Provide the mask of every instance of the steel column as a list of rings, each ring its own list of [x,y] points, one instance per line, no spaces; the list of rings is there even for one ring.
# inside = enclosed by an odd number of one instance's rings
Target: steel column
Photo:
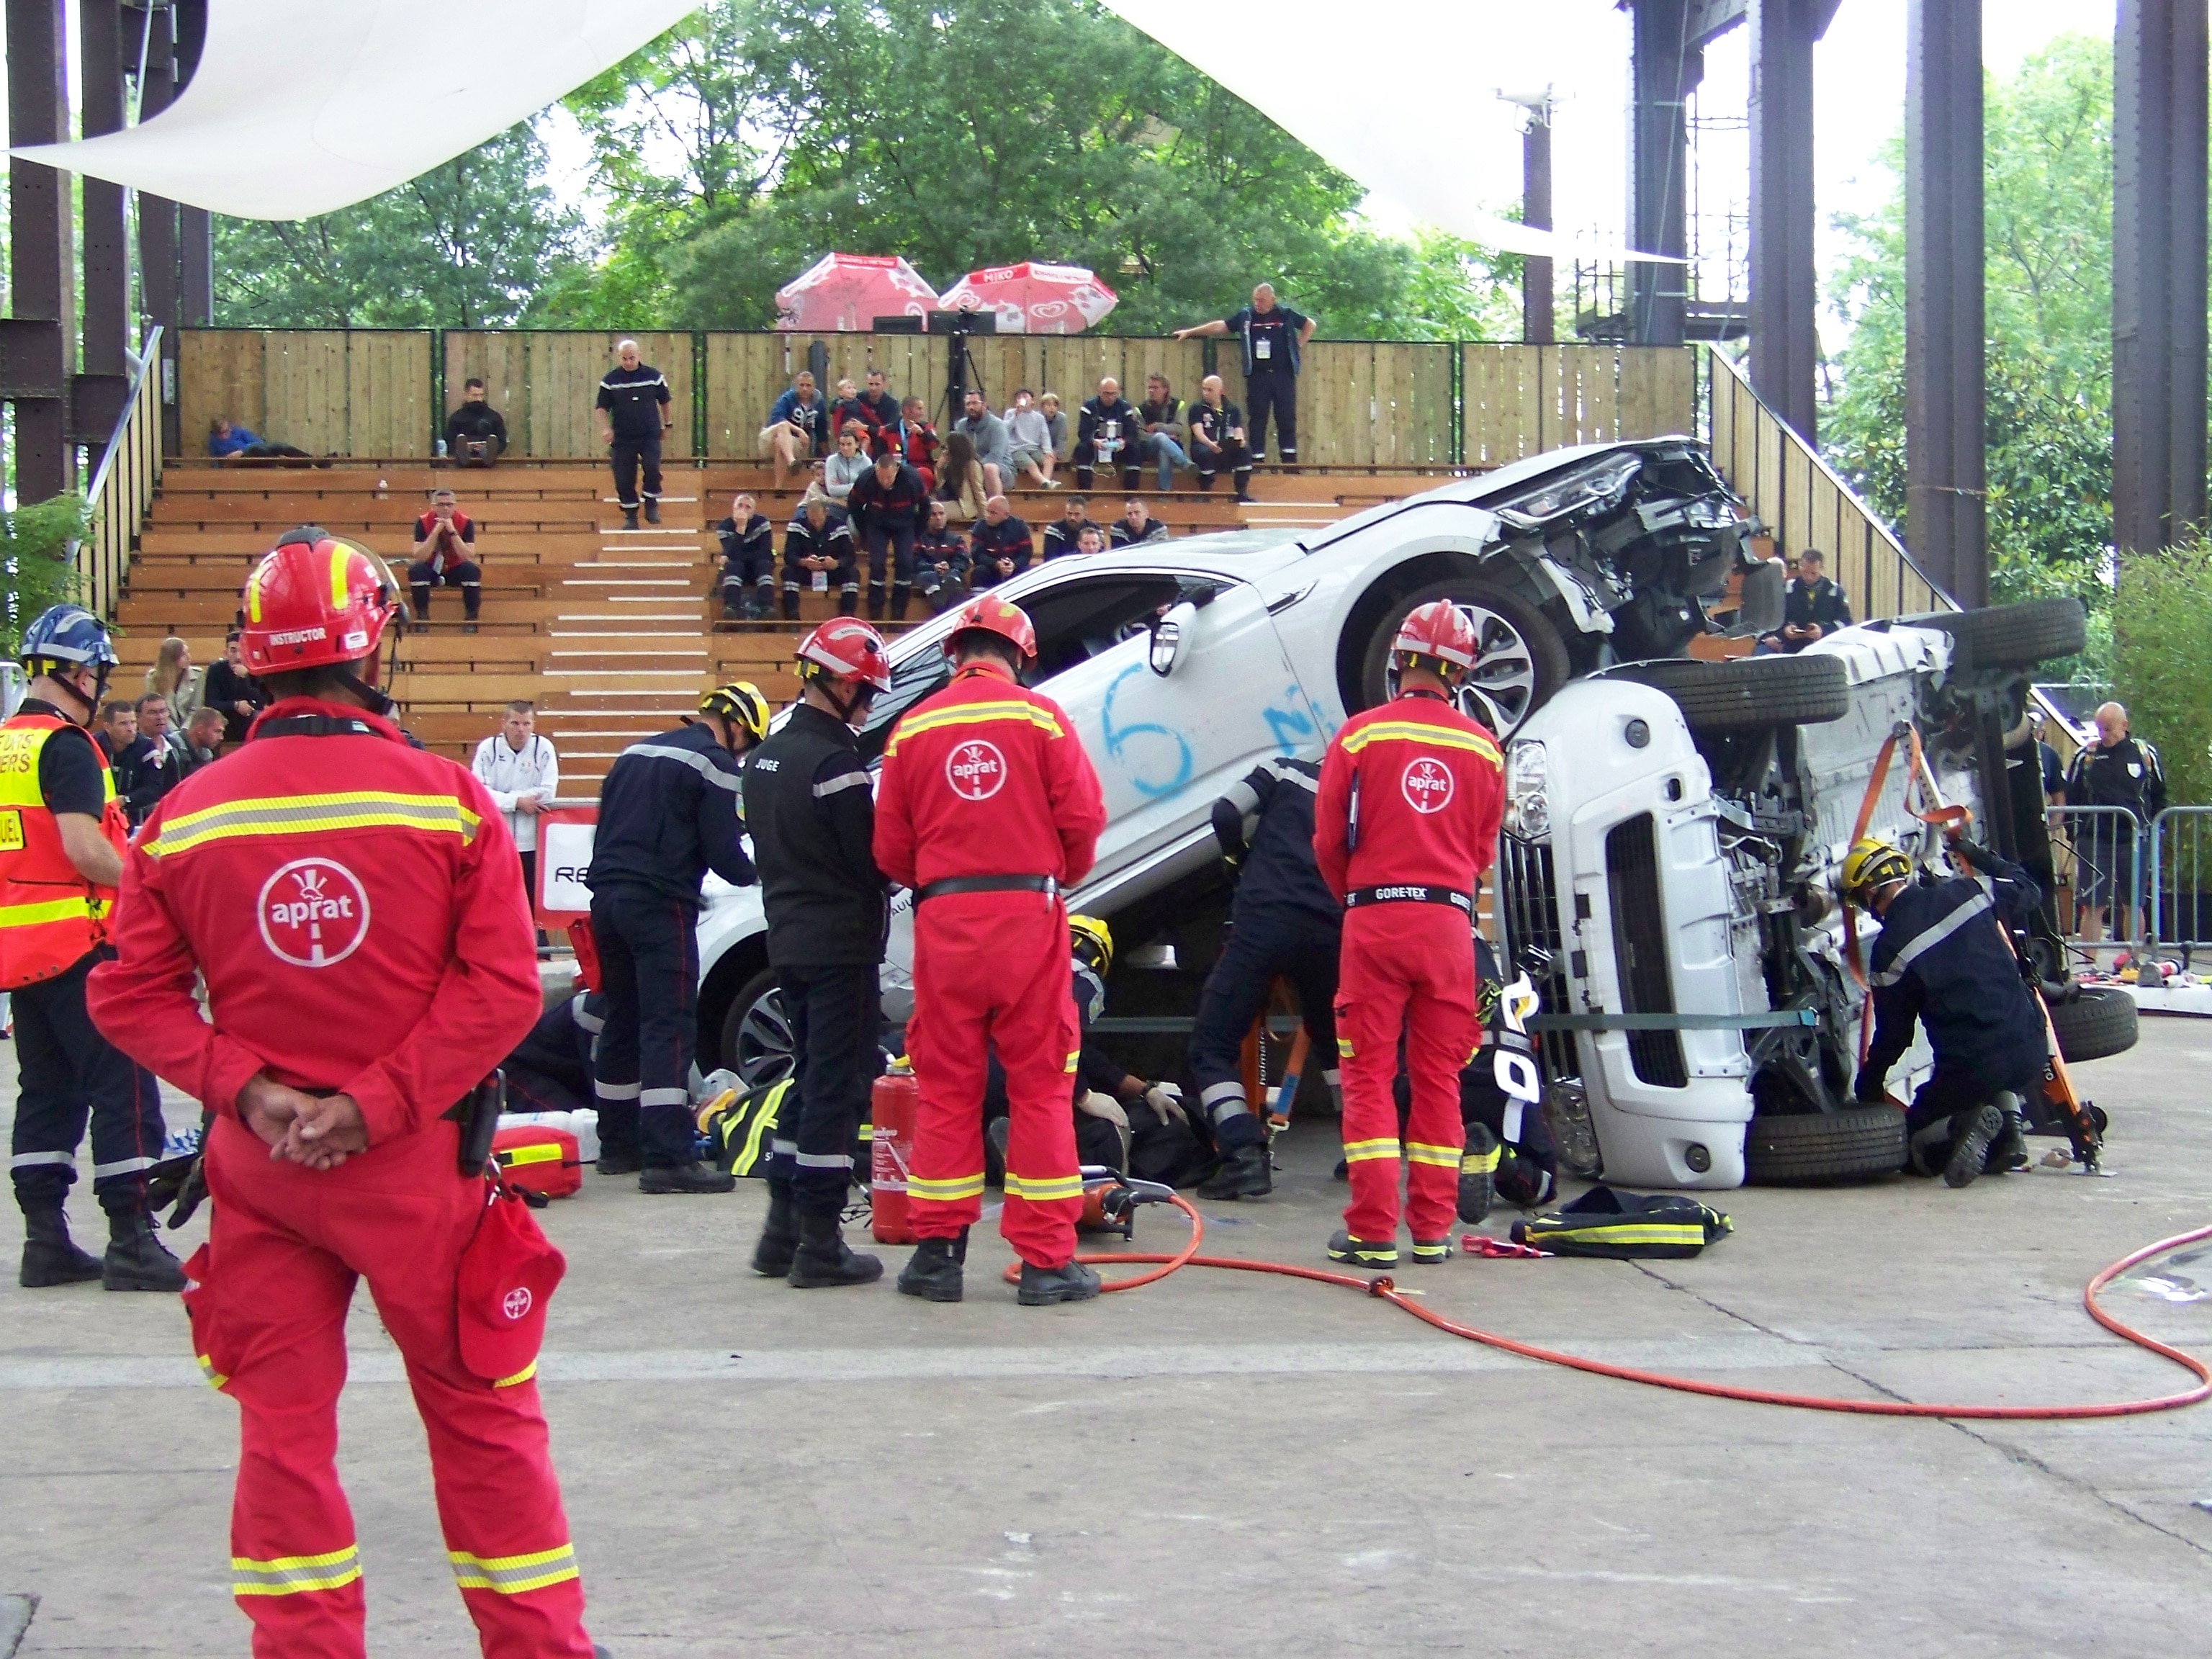
[[[1833,9],[1818,0],[1753,0],[1749,111],[1751,146],[1750,305],[1749,379],[1763,401],[1809,443],[1816,439],[1818,365],[1814,222],[1814,48]]]
[[[2124,551],[2148,551],[2172,544],[2206,523],[2207,221],[2207,0],[2120,0],[2115,51],[2113,340],[2114,508],[2116,544]]]
[[[67,401],[70,377],[76,369],[76,310],[71,190],[68,176],[43,165],[13,159],[9,165],[9,285],[12,314],[0,331],[0,395],[15,404],[15,496],[21,502],[44,500],[75,487],[75,456],[68,433]],[[64,13],[59,0],[7,0],[9,143],[17,146],[58,143],[70,138]]]
[[[207,210],[186,205],[179,210],[179,246],[181,280],[180,321],[186,326],[205,326],[213,323],[212,219]],[[179,94],[189,86],[204,46],[207,0],[172,0],[176,14],[178,70],[175,88]]]
[[[1984,332],[1984,128],[1980,0],[1908,0],[1906,94],[1906,433],[1908,547],[1931,580],[1964,607],[1987,604]]]
[[[173,201],[141,191],[137,199],[143,311],[148,323],[161,328],[163,446],[165,454],[179,454],[174,344],[180,307],[178,205]],[[140,123],[152,120],[173,103],[177,83],[174,12],[168,7],[144,12],[143,27],[150,32],[143,43],[144,68],[140,95]]]
[[[1632,245],[1640,250],[1679,256],[1686,252],[1686,129],[1684,100],[1702,78],[1702,56],[1691,36],[1692,0],[1632,0],[1631,204]],[[1632,263],[1628,337],[1635,344],[1681,345],[1684,342],[1686,267],[1683,264]]]
[[[1547,95],[1540,107],[1529,111],[1523,135],[1523,222],[1533,228],[1548,230],[1553,228],[1551,105]],[[1556,337],[1553,259],[1528,254],[1522,264],[1523,341],[1529,343],[1553,343]]]

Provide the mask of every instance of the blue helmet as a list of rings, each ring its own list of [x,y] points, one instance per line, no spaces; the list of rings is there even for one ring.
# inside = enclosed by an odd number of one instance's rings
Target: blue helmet
[[[29,624],[23,633],[17,656],[27,667],[42,661],[81,665],[104,671],[117,665],[119,661],[105,624],[90,612],[73,603],[53,605]]]

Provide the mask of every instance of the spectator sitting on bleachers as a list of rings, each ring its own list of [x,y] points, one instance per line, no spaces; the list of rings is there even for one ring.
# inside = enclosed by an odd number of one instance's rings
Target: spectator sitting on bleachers
[[[830,410],[832,438],[844,430],[848,424],[858,421],[865,429],[866,422],[859,409],[859,395],[855,383],[848,377],[840,379],[836,384]]]
[[[1028,568],[1034,559],[1034,547],[1029,526],[1013,513],[1005,495],[994,494],[987,501],[983,515],[970,529],[970,541],[974,556],[970,586],[978,590],[993,586]]]
[[[1217,473],[1224,468],[1231,472],[1237,501],[1249,503],[1253,463],[1247,447],[1243,414],[1237,404],[1225,400],[1224,383],[1219,375],[1209,375],[1202,381],[1200,400],[1189,409],[1188,428],[1192,441],[1190,453],[1200,491],[1211,491]]]
[[[137,708],[137,736],[114,763],[116,789],[123,799],[130,824],[135,830],[186,773],[188,757],[182,735],[169,729],[167,702],[157,693],[149,692],[139,699]]]
[[[820,492],[841,507],[845,503],[854,483],[871,469],[872,463],[866,453],[866,428],[857,419],[842,426],[838,433],[836,450],[825,459]]]
[[[1144,430],[1140,459],[1150,459],[1157,464],[1158,489],[1164,493],[1172,489],[1174,469],[1177,466],[1188,467],[1192,464],[1177,437],[1184,425],[1183,404],[1172,395],[1170,383],[1164,374],[1153,374],[1147,377],[1147,398],[1139,407],[1139,416]]]
[[[945,441],[944,457],[935,493],[947,503],[949,514],[967,522],[981,518],[983,503],[989,495],[981,465],[976,458],[974,444],[967,434],[956,430]]]
[[[161,697],[167,707],[169,731],[179,732],[191,710],[202,701],[200,695],[202,676],[191,665],[187,641],[173,635],[161,641],[155,664],[146,673],[143,686],[145,693]]]
[[[1047,391],[1038,396],[1038,408],[1047,419],[1051,449],[1056,460],[1067,453],[1068,422],[1060,397],[1056,392]]]
[[[920,396],[910,396],[904,400],[902,407],[900,452],[904,461],[921,477],[927,488],[934,490],[939,475],[938,457],[942,441],[927,418],[927,403]]]
[[[1094,466],[1121,467],[1124,490],[1138,489],[1143,433],[1137,410],[1122,396],[1118,381],[1110,376],[1100,380],[1097,394],[1080,406],[1073,458],[1079,488],[1087,491],[1093,486]]]
[[[487,402],[485,380],[472,376],[465,382],[463,403],[448,415],[444,434],[449,458],[462,465],[489,466],[495,463],[509,444],[503,416]]]
[[[468,515],[458,510],[456,493],[447,488],[433,492],[430,510],[416,518],[409,573],[416,621],[428,621],[430,590],[434,586],[459,586],[462,596],[465,631],[472,631],[480,611],[482,573],[472,557],[476,526]]]
[[[94,732],[94,739],[112,769],[122,756],[135,741],[137,734],[136,705],[131,701],[112,701],[103,706],[99,730]]]
[[[1012,405],[1001,416],[1009,435],[1011,462],[1018,474],[1031,480],[1037,487],[1048,489],[1060,487],[1052,476],[1057,458],[1054,451],[1050,424],[1043,412],[1036,406],[1033,393],[1026,387],[1017,390]]]
[[[965,599],[971,562],[965,538],[949,527],[946,501],[940,499],[932,501],[928,520],[915,544],[916,588],[933,614],[939,614]]]
[[[1139,545],[1170,539],[1169,527],[1162,521],[1151,518],[1146,502],[1139,497],[1131,496],[1127,501],[1124,514],[1112,526],[1109,541],[1112,547],[1118,548]]]
[[[1104,534],[1095,526],[1086,526],[1080,534],[1074,551],[1078,555],[1094,555],[1106,550],[1108,544]]]
[[[211,422],[206,447],[208,454],[222,461],[242,459],[311,459],[307,452],[289,445],[270,443],[244,427],[219,417]]]
[[[251,720],[266,705],[266,697],[244,665],[240,631],[234,628],[226,634],[223,659],[210,666],[202,682],[201,707],[220,712],[224,722],[223,742],[229,744],[244,742]]]
[[[772,462],[774,489],[783,491],[791,475],[809,471],[814,460],[823,455],[829,447],[829,419],[811,371],[801,370],[794,376],[791,387],[778,397],[758,437],[762,450]]]
[[[220,755],[223,743],[224,721],[221,710],[204,705],[192,712],[185,728],[186,775],[215,761]]]
[[[954,422],[953,432],[969,437],[983,472],[983,483],[986,498],[1001,494],[1011,485],[1014,472],[1010,439],[1005,422],[989,410],[981,391],[970,387],[964,395],[963,416]]]
[[[826,591],[830,576],[835,574],[840,591],[839,614],[852,615],[858,610],[859,586],[855,543],[845,508],[818,494],[809,494],[787,530],[783,556],[783,615],[788,623],[799,620],[801,588],[811,584],[818,591]]]
[[[866,388],[853,404],[853,418],[857,418],[865,428],[865,449],[871,460],[884,454],[898,453],[901,447],[901,405],[887,389],[887,377],[883,370],[872,368],[866,374]]]
[[[775,615],[775,564],[771,520],[757,511],[753,495],[739,491],[733,499],[731,514],[713,525],[720,545],[722,562],[719,579],[723,618],[732,620],[769,620]]]
[[[1042,557],[1048,561],[1077,552],[1080,532],[1086,529],[1100,529],[1087,515],[1087,498],[1075,494],[1064,500],[1062,518],[1046,526],[1042,537]]]

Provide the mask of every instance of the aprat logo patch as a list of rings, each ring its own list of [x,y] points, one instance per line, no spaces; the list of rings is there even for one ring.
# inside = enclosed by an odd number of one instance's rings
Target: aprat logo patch
[[[532,1304],[532,1295],[528,1288],[519,1286],[507,1291],[502,1301],[502,1312],[509,1321],[518,1321],[527,1316]]]
[[[264,885],[257,905],[260,934],[274,956],[292,965],[318,969],[331,966],[353,954],[366,937],[371,915],[368,898],[359,879],[344,865],[318,856],[293,860],[276,871]]]
[[[1417,811],[1429,815],[1442,810],[1449,803],[1454,793],[1454,781],[1449,769],[1433,757],[1419,757],[1408,764],[1401,783],[1406,798]]]
[[[945,767],[946,780],[956,793],[971,801],[983,801],[996,794],[1006,781],[1006,768],[1000,750],[987,740],[971,739],[957,745],[948,756]]]

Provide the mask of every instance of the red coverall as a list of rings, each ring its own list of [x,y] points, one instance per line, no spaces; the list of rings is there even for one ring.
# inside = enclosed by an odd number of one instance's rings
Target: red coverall
[[[1413,1096],[1403,1150],[1410,1167],[1407,1209],[1413,1239],[1425,1243],[1445,1238],[1455,1216],[1463,1132],[1457,1079],[1478,1042],[1472,896],[1493,859],[1503,805],[1502,756],[1492,734],[1434,693],[1412,692],[1352,717],[1336,734],[1323,762],[1315,817],[1318,868],[1332,892],[1346,902],[1335,1012],[1344,1097],[1342,1129],[1352,1198],[1344,1217],[1352,1238],[1379,1243],[1396,1237],[1401,1148],[1392,1088],[1402,1030]]]
[[[295,697],[264,711],[252,730],[303,714],[358,722],[357,734],[254,736],[237,752],[174,787],[143,826],[126,862],[112,940],[119,955],[90,976],[88,1006],[101,1030],[135,1059],[216,1111],[206,1160],[214,1212],[210,1242],[187,1267],[194,1346],[212,1382],[240,1403],[241,1450],[232,1525],[234,1589],[264,1659],[356,1659],[365,1652],[363,1596],[354,1522],[334,1468],[337,1401],[347,1368],[343,1323],[357,1278],[366,1277],[382,1322],[400,1351],[428,1442],[441,1520],[454,1574],[487,1656],[590,1656],[581,1590],[532,1372],[494,1382],[469,1372],[457,1346],[456,1265],[483,1212],[483,1186],[457,1170],[459,1126],[441,1115],[499,1064],[533,1025],[542,998],[517,857],[502,816],[466,769],[409,747],[388,723],[354,708]],[[347,1092],[360,1104],[369,1149],[327,1171],[277,1160],[234,1111],[239,1091],[258,1073],[305,1092]],[[193,1001],[194,969],[206,975],[209,1018]]]
[[[951,1239],[979,1218],[986,1175],[981,1135],[988,1046],[995,1048],[1006,1074],[1011,1117],[1001,1232],[1023,1261],[1049,1269],[1071,1261],[1083,1198],[1069,1103],[1080,1042],[1072,996],[1066,912],[1058,891],[984,891],[923,897],[915,910],[915,1009],[906,1035],[921,1092],[908,1192],[917,1236]],[[1105,816],[1099,781],[1067,715],[1050,699],[1023,689],[996,665],[972,664],[902,717],[885,750],[876,806],[873,852],[883,873],[919,894],[939,880],[991,876],[1049,877],[1063,890],[1091,870]]]

